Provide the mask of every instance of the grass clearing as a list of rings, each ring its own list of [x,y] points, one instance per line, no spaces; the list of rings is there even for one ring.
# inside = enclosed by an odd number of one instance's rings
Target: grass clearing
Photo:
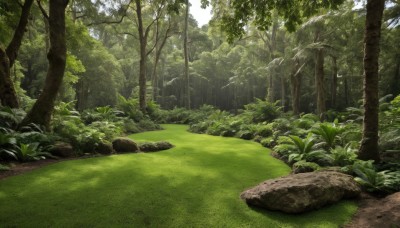
[[[0,181],[0,227],[337,227],[346,222],[356,210],[356,204],[348,200],[314,212],[300,215],[287,215],[277,212],[268,212],[249,208],[246,204],[239,199],[239,194],[244,190],[264,180],[288,174],[290,170],[285,164],[269,156],[269,151],[254,142],[237,139],[194,134],[185,131],[188,126],[180,125],[163,125],[167,130],[130,135],[132,139],[139,141],[156,141],[167,140],[177,147],[166,151],[154,153],[129,154],[69,161],[53,164],[32,172]]]

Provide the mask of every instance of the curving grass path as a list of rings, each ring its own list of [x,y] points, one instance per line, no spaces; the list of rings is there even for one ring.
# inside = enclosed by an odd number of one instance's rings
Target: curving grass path
[[[133,135],[130,137],[138,141],[167,140],[177,146],[173,149],[159,153],[118,155],[105,157],[68,161],[50,165],[35,171],[0,181],[0,227],[337,227],[347,221],[357,208],[354,202],[343,202],[318,211],[301,215],[291,216],[276,212],[268,212],[251,209],[239,199],[239,195],[243,190],[269,178],[285,175],[289,172],[289,168],[281,162],[268,155],[269,151],[256,143],[233,138],[226,138],[186,133],[186,126],[178,125],[165,125],[166,130]]]

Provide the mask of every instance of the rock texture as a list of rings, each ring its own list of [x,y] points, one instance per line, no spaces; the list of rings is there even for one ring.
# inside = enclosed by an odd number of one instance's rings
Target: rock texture
[[[365,197],[361,202],[359,209],[354,217],[350,223],[344,226],[346,228],[373,228],[377,227],[384,228],[400,228],[400,192],[398,192],[381,199],[377,199],[370,197]]]
[[[75,153],[71,144],[64,142],[55,142],[55,144],[51,147],[50,152],[51,154],[56,156],[65,158],[75,156]]]
[[[137,144],[132,140],[128,138],[117,138],[112,142],[112,146],[114,150],[118,153],[137,152],[139,151],[139,148]]]
[[[289,213],[299,213],[308,211],[319,208],[325,205],[334,203],[344,198],[351,198],[358,197],[362,191],[359,186],[353,179],[353,177],[342,173],[334,172],[315,172],[311,173],[302,173],[265,181],[257,186],[247,190],[241,194],[241,198],[249,205],[265,208],[271,210],[277,210]]]

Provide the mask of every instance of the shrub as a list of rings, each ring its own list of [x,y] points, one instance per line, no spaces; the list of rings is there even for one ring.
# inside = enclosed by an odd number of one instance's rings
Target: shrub
[[[137,122],[138,122],[144,118],[144,114],[140,111],[139,100],[133,98],[127,99],[120,95],[118,95],[118,99],[117,108],[124,113],[125,113],[125,115]]]
[[[258,125],[256,131],[256,135],[258,135],[264,137],[268,137],[272,136],[273,132],[271,128],[271,126],[265,125]]]
[[[315,143],[315,139],[310,135],[306,138],[302,139],[297,136],[289,136],[291,140],[291,144],[294,145],[294,151],[289,154],[289,162],[304,160],[310,162],[317,161],[326,157],[326,152],[322,150],[318,150],[314,148]]]
[[[304,161],[304,159],[293,164],[292,168],[292,172],[295,173],[299,173],[312,172],[320,169],[320,167],[317,163]]]
[[[131,119],[124,119],[123,122],[123,129],[125,133],[139,133],[140,131],[138,124],[136,123]]]
[[[273,139],[275,138],[269,137],[262,139],[260,142],[263,147],[271,148],[275,146],[276,144],[275,140]]]
[[[304,114],[299,118],[293,121],[293,124],[295,127],[307,130],[311,128],[315,123],[319,121],[319,117],[314,114]]]
[[[161,126],[155,123],[151,120],[147,118],[140,120],[137,125],[141,132],[142,131],[147,131],[156,130],[160,130],[162,129]]]
[[[312,129],[311,132],[319,136],[326,144],[327,149],[329,150],[335,147],[335,145],[340,143],[340,134],[343,132],[343,128],[336,123],[338,122],[333,122],[335,123],[321,123],[317,126]]]
[[[0,127],[3,127],[15,129],[25,116],[26,114],[26,112],[21,109],[12,109],[8,107],[5,107],[0,105]]]
[[[245,109],[243,115],[245,116],[253,123],[270,122],[281,115],[282,114],[281,109],[282,108],[277,106],[278,102],[272,103],[259,99],[255,99],[257,100],[253,103],[252,103],[245,105]]]
[[[387,194],[398,191],[400,190],[400,171],[394,171],[386,170],[377,172],[373,164],[373,161],[365,161],[357,160],[353,165],[353,172],[358,176],[354,179],[363,186],[367,191],[372,192]]]
[[[349,144],[345,147],[337,146],[337,147],[331,150],[329,154],[327,154],[328,161],[333,165],[335,166],[339,166],[343,167],[344,166],[351,165],[355,162],[357,158],[357,153],[356,155],[357,150],[351,148],[350,144]]]
[[[122,133],[122,123],[120,122],[115,122],[101,121],[98,121],[91,123],[88,127],[96,130],[103,133],[104,135],[104,139],[107,140],[111,140],[117,136],[121,135]]]
[[[46,151],[47,149],[42,147],[37,143],[23,144],[21,143],[18,147],[17,153],[15,155],[17,159],[18,160],[23,162],[40,160],[48,158],[55,158],[50,153]]]

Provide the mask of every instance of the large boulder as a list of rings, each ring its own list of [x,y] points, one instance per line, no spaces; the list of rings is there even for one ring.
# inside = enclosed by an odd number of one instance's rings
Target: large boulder
[[[117,138],[112,142],[112,146],[114,150],[118,153],[137,152],[139,151],[139,148],[137,144],[132,140],[128,138]]]
[[[64,142],[55,142],[54,145],[51,146],[50,153],[55,156],[66,158],[75,156],[75,153],[72,145],[68,143]]]
[[[245,191],[241,194],[241,198],[249,205],[265,208],[271,210],[277,210],[289,213],[299,213],[319,208],[325,205],[334,203],[344,198],[351,198],[358,197],[361,192],[361,188],[353,179],[353,177],[342,173],[334,172],[314,172],[310,173],[301,173],[275,179],[268,180],[252,188]]]

